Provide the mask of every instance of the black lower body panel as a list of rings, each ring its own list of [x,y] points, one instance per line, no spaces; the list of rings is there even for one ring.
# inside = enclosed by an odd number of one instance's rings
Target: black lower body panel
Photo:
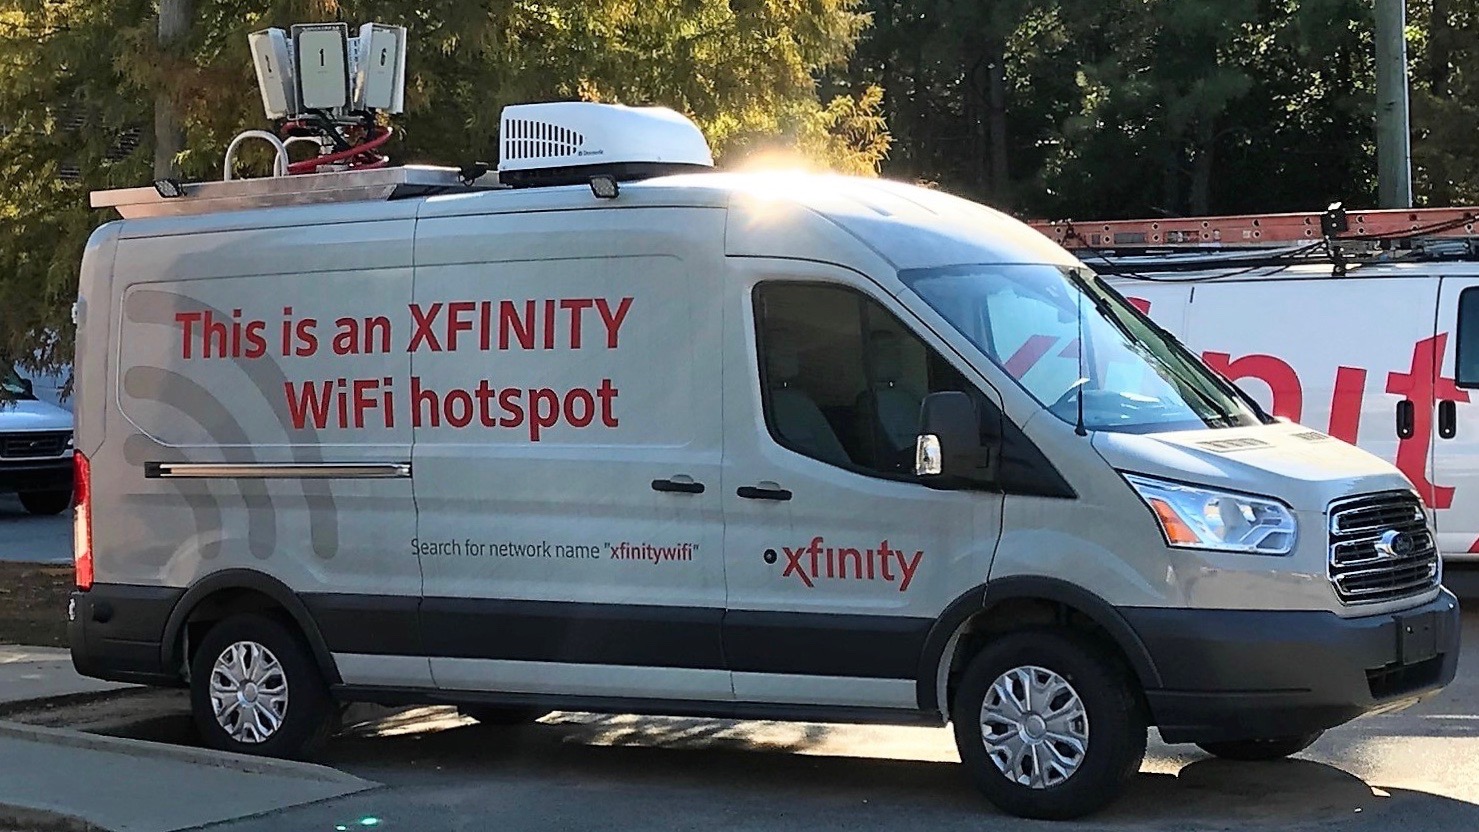
[[[1444,590],[1434,602],[1392,614],[1345,618],[1323,611],[1256,611],[1119,608],[1146,645],[1162,678],[1163,687],[1145,692],[1154,723],[1168,742],[1204,742],[1288,737],[1328,729],[1369,713],[1406,707],[1451,682],[1456,672],[1460,634],[1459,606],[1454,596]]]
[[[96,584],[88,591],[73,592],[68,605],[69,639],[74,666],[82,675],[114,681],[161,685],[181,684],[180,672],[163,666],[163,637],[168,617],[184,593],[181,588]]]
[[[74,473],[71,458],[59,458],[61,459],[32,462],[0,462],[0,493],[72,491],[73,487]]]

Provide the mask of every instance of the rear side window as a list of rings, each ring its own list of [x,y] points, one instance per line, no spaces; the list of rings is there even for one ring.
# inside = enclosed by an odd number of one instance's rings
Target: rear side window
[[[1459,297],[1456,336],[1456,365],[1455,374],[1457,386],[1464,388],[1479,388],[1479,287],[1471,287],[1463,290]]]

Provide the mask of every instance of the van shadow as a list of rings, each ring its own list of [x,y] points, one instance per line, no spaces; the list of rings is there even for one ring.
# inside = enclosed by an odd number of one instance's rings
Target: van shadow
[[[420,709],[350,727],[332,742],[322,762],[395,786],[425,785],[450,774],[487,778],[489,782],[555,779],[601,784],[608,791],[644,794],[673,789],[704,793],[716,820],[728,812],[787,806],[789,811],[822,811],[840,827],[854,813],[857,823],[878,824],[881,814],[907,819],[918,828],[979,828],[984,816],[993,816],[992,829],[1037,826],[1002,817],[973,790],[956,762],[868,757],[867,740],[853,744],[836,726],[556,713],[541,723],[517,727],[485,726],[463,720],[447,709]],[[1285,829],[1299,827],[1370,829],[1416,817],[1440,819],[1444,828],[1479,829],[1479,805],[1416,791],[1374,789],[1357,777],[1326,764],[1297,759],[1257,764],[1202,758],[1183,766],[1177,774],[1141,772],[1121,800],[1073,828],[1115,830]]]

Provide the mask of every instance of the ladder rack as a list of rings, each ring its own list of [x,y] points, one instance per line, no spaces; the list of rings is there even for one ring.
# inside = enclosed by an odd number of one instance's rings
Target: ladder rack
[[[1066,249],[1153,247],[1216,248],[1231,247],[1284,247],[1305,242],[1316,243],[1330,235],[1337,239],[1394,239],[1418,237],[1474,237],[1479,220],[1479,207],[1451,208],[1395,209],[1345,212],[1334,205],[1331,210],[1320,212],[1234,215],[1225,216],[1101,221],[1029,221],[1030,225]],[[1330,229],[1333,220],[1342,222]]]
[[[164,179],[152,186],[91,192],[91,205],[95,208],[113,208],[124,218],[179,216],[258,208],[365,201],[381,201],[404,197],[500,188],[496,176],[476,170],[423,166],[400,167],[195,183],[179,183]]]

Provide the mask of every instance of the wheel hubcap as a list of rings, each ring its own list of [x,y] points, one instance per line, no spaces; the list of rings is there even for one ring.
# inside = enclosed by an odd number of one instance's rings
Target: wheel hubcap
[[[1052,671],[1037,666],[1025,666],[1006,671],[991,685],[983,702],[980,717],[982,739],[988,755],[999,770],[1013,782],[1035,789],[1046,789],[1063,783],[1079,769],[1087,751],[1089,732],[1087,713],[1079,694],[1068,681]]]
[[[242,641],[230,645],[215,659],[210,678],[210,694],[214,715],[218,724],[232,739],[243,743],[256,744],[267,740],[279,730],[286,716],[289,701],[287,679],[276,656],[264,646],[254,642]]]

